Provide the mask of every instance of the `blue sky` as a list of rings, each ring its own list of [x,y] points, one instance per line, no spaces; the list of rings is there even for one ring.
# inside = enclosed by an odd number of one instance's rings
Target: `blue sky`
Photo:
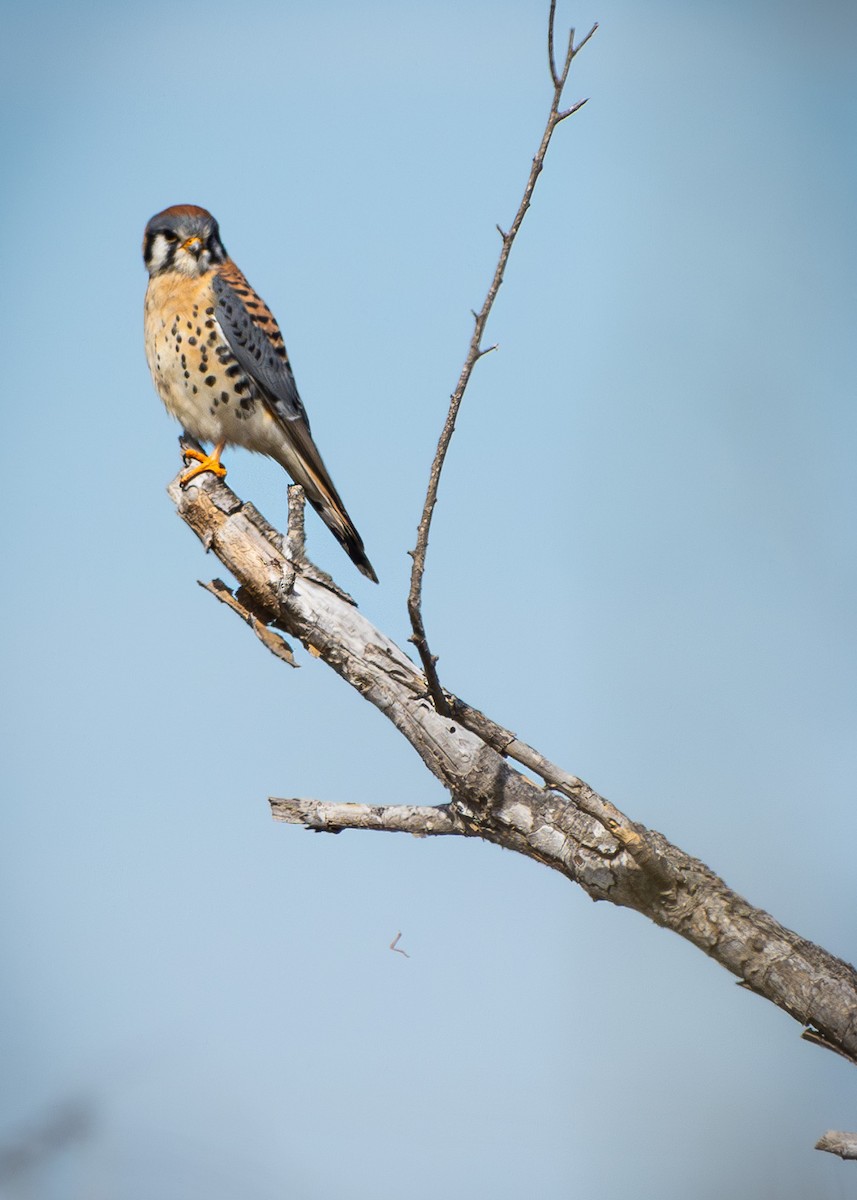
[[[308,5],[213,2],[126,10],[100,3],[7,8],[3,49],[3,331],[20,373],[5,394],[3,635],[6,798],[0,818],[0,1151],[48,1124],[59,1105],[78,1099],[92,1115],[91,1134],[6,1189],[12,1197],[299,1197],[306,1200],[542,1197],[846,1197],[854,1186],[847,1166],[810,1150],[826,1127],[855,1127],[857,1078],[842,1060],[799,1042],[799,1028],[690,947],[632,914],[592,903],[560,877],[488,845],[353,834],[321,838],[270,821],[267,795],[439,804],[445,796],[390,726],[314,659],[284,669],[195,583],[223,572],[175,517],[163,489],[178,468],[176,433],[149,381],[142,348],[142,227],[168,203],[202,203],[218,216],[226,246],[280,319],[316,438],[382,581],[378,589],[361,579],[312,515],[308,546],[386,633],[404,642],[409,559],[434,444],[498,250],[495,222],[510,223],[549,107],[544,3]],[[568,97],[592,100],[557,136],[487,333],[501,347],[476,370],[444,475],[429,555],[424,614],[445,683],[722,874],[737,891],[845,959],[857,958],[854,879],[857,557],[855,553],[855,12],[849,5],[605,0],[598,8],[560,8],[560,23],[602,27],[576,65]],[[275,464],[229,452],[230,483],[277,524],[285,521],[285,479]],[[399,929],[409,960],[387,950]]]

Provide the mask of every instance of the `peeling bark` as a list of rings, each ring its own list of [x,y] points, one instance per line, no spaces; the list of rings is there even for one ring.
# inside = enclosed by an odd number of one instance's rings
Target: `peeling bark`
[[[857,1160],[857,1133],[851,1132],[827,1131],[816,1144],[816,1149],[834,1154],[845,1160]]]
[[[664,836],[631,820],[582,781],[552,763],[483,714],[446,692],[451,717],[438,712],[430,698],[425,677],[404,652],[361,614],[351,599],[307,562],[295,538],[293,518],[288,545],[294,561],[283,556],[284,537],[220,481],[204,475],[182,492],[176,479],[168,490],[182,518],[239,582],[238,600],[226,601],[279,658],[289,659],[271,625],[302,643],[390,719],[449,793],[449,803],[437,807],[387,806],[271,798],[275,818],[329,833],[348,828],[410,833],[416,836],[458,835],[481,838],[540,861],[578,884],[593,898],[635,910],[685,938],[737,976],[743,986],[779,1006],[806,1027],[812,1039],[857,1063],[857,974],[853,967],[788,929],[732,891],[709,868],[671,844]],[[514,767],[515,759],[545,779],[543,787]],[[220,581],[209,588],[225,601]]]

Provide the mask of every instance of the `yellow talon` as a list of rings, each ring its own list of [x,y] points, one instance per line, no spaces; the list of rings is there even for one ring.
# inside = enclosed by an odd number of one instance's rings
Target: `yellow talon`
[[[222,441],[214,449],[211,456],[189,448],[183,449],[183,456],[185,460],[190,459],[196,460],[197,465],[182,474],[179,481],[181,488],[185,487],[192,479],[205,472],[211,472],[219,478],[225,478],[227,472],[220,462],[220,457],[226,444]]]

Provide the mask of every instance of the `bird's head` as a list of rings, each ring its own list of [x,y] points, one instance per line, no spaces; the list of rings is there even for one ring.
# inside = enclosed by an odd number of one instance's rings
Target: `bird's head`
[[[152,217],[146,227],[143,244],[143,257],[150,277],[173,271],[189,277],[197,277],[225,261],[228,257],[221,241],[217,222],[205,209],[191,205],[178,205],[166,209]]]

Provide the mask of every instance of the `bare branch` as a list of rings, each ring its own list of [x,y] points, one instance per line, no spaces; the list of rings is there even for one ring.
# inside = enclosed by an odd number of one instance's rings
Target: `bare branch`
[[[845,1160],[857,1160],[857,1132],[843,1132],[830,1130],[825,1133],[815,1145],[816,1149],[834,1154]]]
[[[265,619],[254,613],[242,602],[223,581],[216,579],[210,582],[198,581],[200,586],[209,592],[239,615],[250,627],[262,643],[274,656],[296,668],[300,667],[294,657],[293,651],[285,639],[268,627]]]
[[[452,715],[466,728],[475,733],[500,754],[516,761],[539,775],[549,787],[566,795],[632,852],[642,844],[642,840],[627,817],[583,781],[550,761],[532,747],[517,738],[515,734],[499,725],[477,709],[455,697],[451,697]]]
[[[461,822],[457,821],[446,806],[433,807],[400,805],[392,806],[370,806],[365,804],[328,802],[301,798],[282,798],[270,797],[269,801],[273,817],[280,822],[303,825],[314,832],[338,833],[345,829],[368,829],[385,832],[408,833],[416,837],[422,837],[460,834],[464,831]]]
[[[422,590],[429,536],[443,465],[454,431],[457,417],[474,365],[489,351],[481,347],[483,333],[501,284],[512,247],[530,203],[554,131],[559,123],[582,107],[585,100],[560,113],[559,106],[573,58],[592,36],[597,26],[593,27],[576,49],[574,45],[574,30],[570,35],[562,72],[557,72],[554,53],[555,0],[551,0],[548,42],[550,72],[554,91],[553,99],[539,147],[532,164],[523,195],[513,222],[506,233],[497,225],[502,238],[502,245],[494,275],[481,310],[477,313],[469,347],[458,383],[450,399],[448,411],[433,460],[415,548],[411,553],[413,559],[408,600],[408,609],[412,632],[411,641],[417,649],[426,677],[428,692],[438,712],[449,715],[449,700],[442,687],[436,668],[437,657],[430,651],[422,611]]]
[[[574,41],[575,30],[573,28],[569,31],[566,55],[562,71],[559,76],[558,84],[555,85],[557,89],[557,101],[562,90],[567,80],[572,60],[575,56]]]
[[[558,113],[557,118],[558,123],[573,115],[581,109],[588,102],[588,98],[584,98],[577,102],[569,108]]]
[[[388,807],[303,800],[272,800],[276,818],[331,832],[349,828],[406,832],[419,836],[453,835],[476,836],[532,858],[567,876],[595,899],[634,909],[691,942],[734,974],[751,990],[773,1002],[854,1063],[857,1059],[857,971],[785,927],[732,891],[708,867],[671,844],[660,834],[632,821],[576,777],[561,770],[512,734],[454,696],[448,698],[452,716],[441,715],[426,698],[426,679],[399,647],[371,624],[340,591],[283,558],[281,538],[251,504],[244,505],[225,484],[211,476],[201,476],[183,491],[175,480],[169,490],[181,516],[240,583],[237,595],[247,610],[294,637],[354,687],[398,728],[451,796],[449,803],[438,808]],[[527,765],[545,779],[546,788],[513,768],[510,758]]]
[[[548,53],[551,78],[555,89],[561,86],[559,77],[557,73],[554,49],[554,36],[555,18],[556,0],[551,0],[550,6],[548,32]]]
[[[594,35],[598,28],[599,27],[597,22],[595,22],[589,31],[577,46],[573,50],[572,57],[575,57],[585,46]]]

